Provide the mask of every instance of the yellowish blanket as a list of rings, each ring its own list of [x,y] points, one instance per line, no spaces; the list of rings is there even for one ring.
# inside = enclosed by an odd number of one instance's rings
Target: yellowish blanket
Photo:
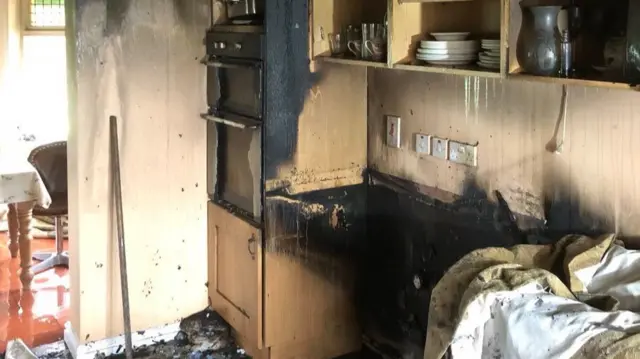
[[[534,282],[558,296],[575,300],[579,297],[583,302],[591,300],[597,301],[598,308],[604,310],[615,310],[618,302],[612,298],[589,298],[581,293],[585,292],[582,282],[575,275],[576,271],[598,264],[612,244],[616,241],[614,235],[607,235],[594,239],[583,236],[571,235],[552,245],[519,245],[510,249],[502,248],[489,248],[477,250],[465,256],[447,271],[434,289],[431,297],[424,359],[439,359],[443,357],[452,342],[455,330],[460,322],[467,306],[481,295],[491,292],[514,290]],[[573,358],[595,359],[600,358],[640,358],[640,335],[606,331],[591,338]]]

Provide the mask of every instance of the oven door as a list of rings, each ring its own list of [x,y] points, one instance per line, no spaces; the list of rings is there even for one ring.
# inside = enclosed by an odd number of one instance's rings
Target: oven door
[[[213,112],[232,113],[257,119],[262,119],[263,112],[262,105],[263,74],[262,63],[259,61],[239,59],[208,57],[204,62],[207,66],[207,91],[208,105]]]
[[[226,114],[223,118],[220,114],[216,116],[210,115],[202,115],[207,121],[207,189],[210,199],[217,203],[226,207],[236,214],[255,222],[260,223],[262,210],[261,171],[262,167],[261,154],[261,127],[250,119],[239,116]]]

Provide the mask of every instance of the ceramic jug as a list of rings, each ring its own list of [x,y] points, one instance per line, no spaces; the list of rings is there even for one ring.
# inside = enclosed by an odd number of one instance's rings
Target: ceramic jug
[[[521,67],[525,72],[536,75],[547,76],[554,76],[558,74],[560,63],[560,34],[558,28],[558,15],[562,6],[544,6],[528,5],[524,2],[520,2],[522,14],[522,22],[517,42],[517,47],[516,51],[517,59]]]

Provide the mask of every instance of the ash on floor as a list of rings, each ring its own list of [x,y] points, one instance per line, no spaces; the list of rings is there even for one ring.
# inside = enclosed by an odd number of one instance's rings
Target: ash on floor
[[[169,358],[202,359],[237,359],[250,358],[243,350],[237,346],[231,334],[230,326],[215,312],[207,309],[183,319],[180,324],[180,331],[173,340],[166,342],[158,342],[153,345],[138,347],[134,349],[134,358],[143,358],[156,359]],[[63,343],[62,350],[56,351],[50,348],[44,352],[41,347],[35,351],[39,358],[46,358],[50,359],[57,358],[70,358]],[[115,355],[96,354],[95,359],[125,359],[124,347],[120,347]]]
[[[241,348],[237,346],[231,334],[231,327],[215,312],[208,309],[183,319],[180,324],[180,331],[173,340],[166,342],[159,342],[149,346],[142,346],[134,350],[134,358],[161,359],[165,358],[180,359],[239,359],[250,358]],[[39,347],[33,351],[40,359],[72,359],[70,353],[62,341],[56,343]],[[383,359],[378,355],[365,349],[363,352],[349,354],[335,359]],[[94,359],[125,359],[124,347],[120,347],[116,355],[97,354]]]
[[[39,359],[73,359],[73,358],[70,352],[66,347],[64,341],[59,341],[54,343],[40,346],[34,349],[33,352]]]

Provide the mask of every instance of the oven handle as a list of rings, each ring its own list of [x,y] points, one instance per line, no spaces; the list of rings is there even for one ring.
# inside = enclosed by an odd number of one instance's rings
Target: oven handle
[[[205,65],[209,67],[236,69],[261,67],[260,62],[254,61],[244,61],[240,60],[226,61],[222,61],[212,60],[212,56],[205,56],[200,62]]]
[[[201,114],[201,118],[205,120],[214,122],[226,125],[237,128],[244,129],[254,129],[259,127],[260,125],[259,121],[252,120],[247,118],[245,121],[241,121],[230,119],[226,119],[212,115],[208,114]]]

